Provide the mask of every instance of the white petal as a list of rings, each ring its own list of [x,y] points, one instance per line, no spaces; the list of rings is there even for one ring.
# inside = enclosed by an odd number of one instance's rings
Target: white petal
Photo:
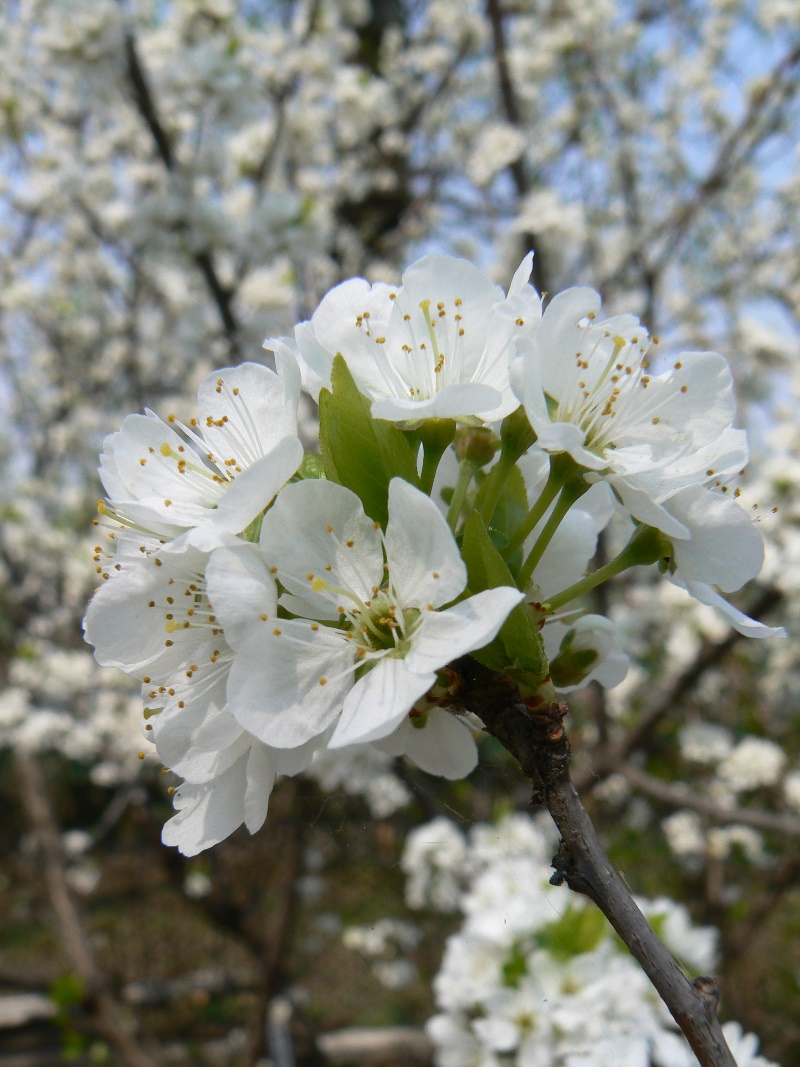
[[[477,748],[472,731],[464,720],[439,707],[433,707],[424,719],[414,720],[406,717],[393,734],[377,744],[391,755],[405,755],[416,763],[425,772],[454,780],[466,777],[476,766],[478,757]],[[424,721],[424,726],[415,725]]]
[[[270,452],[259,459],[237,476],[225,491],[216,509],[209,518],[215,527],[234,533],[241,532],[266,508],[281,488],[296,471],[303,459],[303,449],[298,437],[287,437],[280,441]]]
[[[181,662],[180,648],[201,642],[203,636],[195,629],[168,634],[166,627],[164,598],[169,591],[168,584],[170,575],[182,577],[182,570],[172,570],[162,556],[145,559],[105,583],[98,589],[89,605],[84,622],[86,640],[95,646],[97,662],[105,666],[115,666],[134,674],[160,657]],[[190,568],[197,558],[197,553],[186,553]]]
[[[333,721],[341,709],[345,695],[353,684],[354,654],[343,634],[320,625],[298,620],[279,620],[276,626],[272,621],[263,624],[264,634],[255,633],[239,650],[231,668],[228,689],[230,709],[242,727],[266,744],[278,748],[294,748],[321,734]]]
[[[567,422],[552,422],[548,415],[547,419],[536,418],[529,411],[529,420],[533,428],[537,433],[537,445],[550,452],[568,452],[577,463],[591,470],[604,470],[608,465],[607,460],[584,447],[585,433],[578,424]]]
[[[294,748],[275,750],[278,763],[278,770],[281,775],[293,776],[305,770],[311,763],[317,750],[326,744],[330,731],[326,731],[305,744]]]
[[[673,575],[670,580],[676,585],[687,590],[692,597],[702,603],[715,608],[731,626],[744,636],[756,638],[781,637],[787,637],[786,630],[782,627],[771,627],[749,618],[737,609],[709,586],[701,582],[681,580],[679,575]]]
[[[212,708],[204,715],[195,714],[194,704],[169,714],[162,722],[163,712],[152,719],[156,730],[155,737],[160,758],[176,774],[196,784],[216,778],[248,751],[253,740],[242,729],[226,708]]]
[[[524,599],[524,594],[510,586],[482,591],[444,611],[426,611],[419,629],[415,635],[413,647],[405,659],[409,669],[419,672],[437,670],[465,653],[482,648],[494,638],[513,608]]]
[[[346,698],[341,716],[329,744],[329,748],[338,748],[380,739],[391,733],[420,697],[424,695],[436,681],[435,673],[419,673],[409,670],[404,660],[393,657],[385,657],[357,682]]]
[[[391,295],[397,288],[380,283],[371,286],[364,279],[356,278],[343,282],[326,295],[313,315],[311,321],[311,334],[318,344],[332,356],[342,353],[361,392],[370,397],[386,394],[386,381],[379,364],[379,348],[375,338],[387,335],[389,319],[394,305]],[[300,353],[321,377],[324,372],[323,360],[316,349],[306,344],[308,335],[303,329],[296,329],[295,335]]]
[[[207,507],[216,499],[217,491],[210,477],[206,483],[179,473],[176,456],[180,447],[188,460],[198,459],[181,436],[150,411],[147,415],[133,414],[125,419],[119,432],[106,439],[105,453],[112,452],[116,475],[109,480],[109,488],[118,493],[121,483],[125,486],[127,498],[138,500],[151,499],[162,503],[165,498],[171,500],[175,509],[182,505],[193,504],[199,507]],[[176,511],[164,516],[168,520]]]
[[[504,294],[484,273],[468,261],[448,256],[429,255],[411,265],[403,274],[403,286],[395,301],[390,323],[391,337],[408,337],[409,333],[430,348],[429,330],[422,306],[427,300],[434,320],[439,349],[445,354],[445,374],[454,372],[455,378],[446,380],[449,385],[453,382],[483,381],[491,386],[496,383],[479,371],[498,320],[492,313],[493,306],[504,299]],[[435,310],[440,303],[445,316],[438,317]],[[451,367],[454,359],[458,360],[457,368]],[[410,384],[422,384],[407,377]]]
[[[466,569],[453,536],[440,511],[429,497],[400,478],[393,478],[389,488],[389,519],[386,532],[386,546],[390,579],[403,605],[426,605],[430,603],[437,607],[452,600],[462,592],[467,581]]]
[[[477,383],[459,383],[445,386],[430,398],[421,400],[391,397],[374,400],[371,411],[374,418],[392,421],[404,421],[429,418],[457,418],[466,416],[487,417],[499,408],[503,400],[501,392],[488,385]]]
[[[670,511],[655,500],[650,493],[633,485],[629,481],[612,475],[609,480],[617,498],[621,501],[623,510],[641,522],[661,531],[670,538],[685,538],[690,536],[690,531],[685,525],[672,515]]]
[[[278,568],[280,580],[289,591],[327,611],[338,594],[313,591],[312,584],[319,578],[353,593],[363,601],[371,598],[373,587],[383,582],[383,553],[379,534],[372,520],[366,516],[359,498],[349,490],[337,484],[322,479],[304,481],[286,486],[264,518],[261,533],[261,545],[268,563]]]
[[[278,753],[265,745],[254,742],[250,751],[246,771],[246,787],[244,801],[244,822],[249,832],[253,834],[263,825],[267,815],[269,797],[276,778],[278,759]]]
[[[264,621],[262,617],[265,613],[270,621],[277,618],[277,590],[275,581],[268,568],[259,547],[253,544],[239,543],[236,548],[220,548],[210,556],[206,571],[209,599],[224,631],[227,642],[233,648],[239,648],[251,635],[254,627],[259,627]]]
[[[293,375],[291,364],[279,364],[283,373],[278,374],[261,364],[247,362],[237,366],[214,371],[203,380],[198,391],[199,421],[203,437],[219,462],[234,459],[244,468],[272,450],[284,437],[297,435],[298,374]]]
[[[266,339],[262,347],[274,353],[277,362],[279,352],[296,361],[301,379],[302,388],[312,396],[315,402],[319,402],[320,391],[324,388],[331,389],[331,371],[334,357],[316,339],[310,322],[304,322],[295,327],[295,337],[291,339]]]
[[[523,259],[515,272],[508,290],[507,298],[510,300],[523,293],[527,289],[533,266],[534,252],[530,250]]]
[[[724,357],[714,352],[681,353],[678,360],[680,367],[669,374],[668,381],[671,386],[671,397],[659,406],[659,417],[683,431],[688,432],[697,443],[715,440],[726,428],[730,427],[735,416],[732,375],[729,364]]]
[[[532,584],[536,587],[540,599],[544,600],[569,587],[584,576],[589,562],[596,550],[597,537],[593,518],[578,505],[570,510],[558,528],[542,556],[532,576]],[[542,521],[525,542],[524,553],[529,552],[542,527]]]
[[[736,500],[724,496],[720,493],[699,486],[682,490],[668,499],[664,505],[691,533],[688,539],[673,538],[675,561],[680,572],[688,581],[699,581],[717,586],[724,592],[732,592],[757,575],[763,565],[764,551],[760,531]]]
[[[225,839],[244,822],[244,797],[246,785],[246,766],[248,758],[246,753],[230,768],[212,782],[201,784],[184,783],[178,787],[174,795],[174,803],[177,813],[165,825],[162,832],[162,841],[165,845],[178,847],[179,851],[186,856],[193,856]]]

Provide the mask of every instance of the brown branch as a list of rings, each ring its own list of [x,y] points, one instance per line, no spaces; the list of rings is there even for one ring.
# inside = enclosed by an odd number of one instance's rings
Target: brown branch
[[[563,839],[553,862],[556,872],[551,880],[586,895],[597,904],[649,978],[691,1046],[702,1067],[736,1067],[716,1014],[718,991],[715,979],[703,976],[691,983],[647,922],[603,850],[592,823],[569,777],[570,746],[562,723],[569,705],[551,704],[532,712],[520,703],[515,685],[466,657],[458,662],[467,706],[481,717],[488,731],[500,741],[516,759],[533,785],[533,802],[547,807]]]
[[[757,932],[766,922],[772,918],[783,896],[789,892],[796,890],[800,876],[800,856],[795,855],[784,858],[771,876],[771,883],[768,889],[749,911],[722,945],[727,957],[733,959],[751,949]]]
[[[795,69],[800,61],[800,42],[773,67],[762,90],[754,94],[745,113],[723,142],[705,177],[699,181],[690,196],[647,232],[639,243],[630,250],[624,262],[597,285],[601,291],[621,281],[630,263],[640,261],[648,249],[659,239],[666,236],[667,240],[660,252],[651,262],[651,269],[655,277],[660,276],[684,239],[690,224],[705,202],[728,186],[740,167],[751,157],[761,142],[763,132],[768,132],[774,123],[778,108],[798,90]],[[773,118],[763,119],[771,104],[773,108]]]
[[[426,1067],[433,1062],[433,1043],[424,1031],[409,1027],[395,1026],[372,1028],[350,1028],[323,1034],[317,1038],[316,1045],[323,1057],[332,1063],[367,1064],[383,1065],[387,1064]]]
[[[800,837],[800,818],[789,815],[761,810],[751,810],[728,807],[717,803],[682,786],[666,782],[629,765],[619,767],[619,771],[634,788],[658,801],[675,808],[687,808],[708,816],[716,822],[728,825],[733,824],[749,826],[760,831],[778,833],[786,837]]]
[[[168,173],[175,176],[178,172],[178,166],[169,136],[160,118],[144,67],[139,56],[134,35],[128,31],[125,36],[125,50],[126,70],[131,86],[136,107],[153,140],[156,151]],[[233,308],[233,292],[223,285],[216,268],[213,252],[206,248],[193,253],[192,258],[200,271],[217,309],[232,355],[238,359],[240,352],[240,330]]]
[[[499,0],[486,0],[486,12],[491,28],[493,54],[502,109],[509,124],[519,129],[523,126],[522,115],[514,88],[509,65],[502,10]],[[548,287],[547,271],[540,240],[533,232],[528,231],[522,235],[526,248],[534,251],[532,274],[532,280],[535,287],[540,293],[544,293]],[[531,184],[522,158],[517,158],[508,168],[520,199],[524,198],[530,191]]]
[[[274,1050],[267,1048],[270,1010],[289,983],[292,944],[295,937],[301,902],[297,886],[302,870],[303,855],[310,823],[299,818],[301,799],[297,783],[294,779],[287,779],[272,805],[272,814],[282,814],[286,821],[283,826],[284,844],[276,853],[281,857],[279,887],[279,898],[272,914],[261,960],[262,972],[254,1014],[255,1018],[245,1062],[254,1067],[268,1054],[275,1060]]]
[[[88,934],[67,883],[65,862],[58,825],[48,798],[45,779],[38,762],[34,757],[18,751],[15,756],[17,774],[22,800],[39,853],[44,883],[58,923],[58,932],[71,965],[85,984],[89,1007],[93,1009],[98,1031],[117,1049],[121,1061],[129,1067],[156,1067],[160,1061],[149,1048],[146,1052],[125,1027],[117,1003],[110,993],[108,979],[101,971],[93,955]]]
[[[718,664],[743,635],[732,629],[718,642],[704,642],[694,659],[661,693],[657,693],[649,707],[645,709],[635,726],[618,742],[599,747],[592,755],[592,767],[575,774],[574,784],[581,794],[591,789],[609,774],[621,769],[632,752],[643,747],[647,743],[656,727],[679,707],[683,698],[692,691],[707,670]],[[770,587],[763,591],[749,611],[750,617],[759,620],[782,602],[784,596],[780,590]]]

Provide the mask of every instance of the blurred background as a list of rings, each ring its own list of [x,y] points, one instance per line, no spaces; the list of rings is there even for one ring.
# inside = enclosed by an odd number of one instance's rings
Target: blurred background
[[[104,436],[142,408],[190,417],[195,387],[212,368],[269,358],[260,345],[310,315],[329,287],[352,275],[397,282],[405,265],[432,250],[471,258],[505,286],[525,252],[535,250],[533,282],[544,293],[581,283],[601,290],[607,312],[632,311],[660,338],[653,367],[668,366],[682,349],[723,351],[737,379],[740,424],[751,432],[752,461],[741,487],[768,544],[765,571],[736,601],[748,613],[788,628],[789,641],[748,642],[677,590],[646,575],[602,591],[595,607],[616,620],[633,661],[626,681],[609,695],[594,687],[575,694],[570,726],[576,779],[613,859],[635,893],[684,903],[696,924],[716,927],[722,1016],[760,1034],[762,1053],[788,1067],[800,1061],[800,722],[797,632],[800,578],[800,254],[800,11],[787,0],[98,0],[5,0],[0,17],[0,918],[0,1066],[43,1067],[64,1062],[132,1065],[432,1062],[422,1027],[436,1010],[432,983],[475,868],[454,854],[458,883],[445,903],[411,887],[420,863],[405,847],[413,830],[443,816],[459,831],[527,808],[530,792],[509,757],[489,739],[469,780],[449,784],[377,755],[351,764],[324,761],[275,789],[267,825],[254,839],[244,831],[190,861],[159,844],[173,778],[142,747],[140,693],[122,674],[97,667],[81,636],[81,618],[96,581],[97,456]],[[454,1046],[444,1065],[517,1062],[509,1051],[489,1060]],[[329,1034],[357,1026],[364,1045],[334,1045]],[[407,1027],[384,1046],[376,1027]]]

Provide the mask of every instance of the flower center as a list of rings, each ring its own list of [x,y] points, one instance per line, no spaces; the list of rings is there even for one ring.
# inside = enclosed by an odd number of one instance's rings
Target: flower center
[[[390,584],[382,588],[375,588],[371,599],[363,600],[350,590],[333,585],[318,577],[312,580],[312,588],[316,591],[336,594],[339,610],[342,615],[347,636],[357,647],[356,655],[359,660],[380,658],[389,653],[401,657],[407,653],[411,639],[418,626],[421,614],[418,608],[402,608]]]
[[[418,609],[401,609],[390,595],[389,590],[382,590],[360,608],[347,612],[350,632],[359,649],[359,659],[371,653],[392,652],[402,656],[407,652],[410,638],[415,630],[420,614]]]

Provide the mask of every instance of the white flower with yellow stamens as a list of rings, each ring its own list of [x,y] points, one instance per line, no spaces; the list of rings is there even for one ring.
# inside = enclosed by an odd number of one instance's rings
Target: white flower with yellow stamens
[[[288,751],[273,749],[246,732],[227,708],[226,688],[234,654],[209,600],[204,573],[209,555],[190,547],[181,553],[160,552],[139,561],[99,588],[89,607],[85,622],[86,639],[95,645],[97,662],[120,668],[143,684],[145,736],[156,745],[162,762],[185,781],[174,790],[177,813],[164,827],[163,843],[176,846],[186,855],[193,855],[223,840],[243,822],[253,834],[265,821],[270,793],[277,774],[294,774],[306,768],[314,755],[315,743]],[[259,591],[259,615],[277,616],[277,591],[273,580]]]
[[[372,285],[360,278],[346,281],[327,294],[309,322],[302,323],[295,329],[295,347],[304,375],[304,386],[317,398],[321,387],[329,387],[334,356],[342,354],[361,392],[373,401],[372,415],[392,421],[477,417],[489,421],[500,419],[519,406],[509,389],[508,370],[517,339],[535,326],[541,316],[540,297],[528,284],[533,256],[529,253],[516,272],[507,296],[470,262],[438,254],[424,258],[405,270],[401,286]],[[285,352],[286,348],[281,342],[266,341],[265,347]]]
[[[365,513],[358,497],[344,487],[322,480],[299,482],[284,488],[263,520],[260,547],[222,548],[214,552],[207,573],[214,605],[236,654],[228,685],[229,707],[243,728],[271,746],[288,749],[306,743],[334,726],[330,748],[383,739],[395,731],[421,698],[437,684],[439,670],[457,658],[490,642],[523,594],[509,587],[487,590],[445,609],[466,587],[466,571],[449,527],[429,497],[400,479],[391,480],[389,494],[389,519],[385,535]],[[279,603],[295,618],[262,620],[261,605],[272,574],[286,590]],[[438,714],[433,717],[437,734],[446,735]]]
[[[670,508],[669,499],[682,489],[707,482],[709,468],[718,470],[718,477],[728,477],[747,463],[745,432],[731,427],[735,413],[730,369],[722,356],[712,352],[684,353],[667,373],[650,375],[646,358],[650,337],[635,317],[628,315],[597,321],[601,297],[591,289],[575,288],[559,294],[549,304],[538,327],[525,338],[524,350],[510,371],[513,386],[536,433],[539,447],[551,453],[568,452],[591,480],[607,479],[628,514],[672,537],[690,538],[690,530]]]
[[[284,483],[294,474],[302,459],[302,447],[297,435],[297,411],[300,387],[299,372],[294,360],[283,353],[276,355],[277,373],[252,362],[211,373],[198,390],[198,417],[185,426],[171,415],[166,423],[152,412],[126,417],[121,430],[105,439],[100,473],[110,501],[99,508],[132,532],[171,541],[183,534],[180,544],[209,550],[224,541],[224,534],[239,534],[264,510]],[[152,548],[145,540],[145,552]]]

